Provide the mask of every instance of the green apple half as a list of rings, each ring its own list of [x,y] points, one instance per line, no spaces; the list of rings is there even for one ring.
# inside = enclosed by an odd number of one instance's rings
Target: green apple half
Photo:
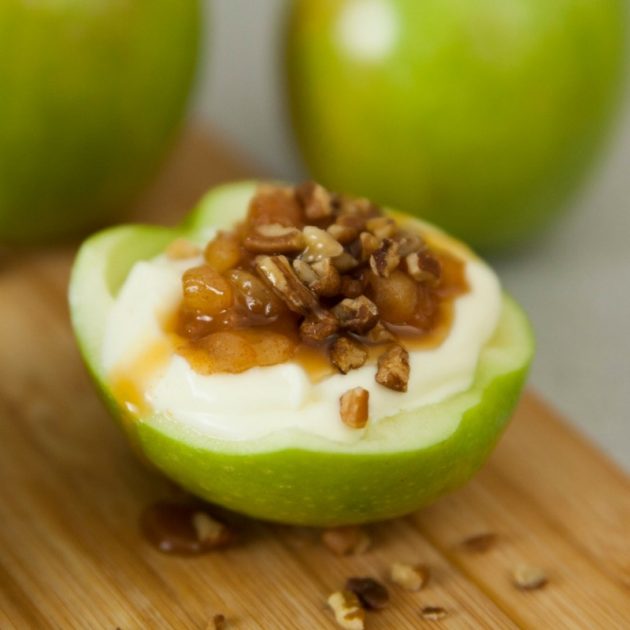
[[[146,226],[121,226],[100,232],[86,241],[77,256],[70,285],[70,301],[73,324],[84,359],[101,393],[137,448],[161,471],[191,492],[210,501],[251,516],[279,522],[320,526],[368,522],[407,514],[466,482],[480,467],[494,447],[518,399],[533,353],[533,336],[524,313],[508,296],[504,297],[501,317],[495,334],[482,350],[472,387],[439,403],[392,416],[367,429],[364,439],[350,445],[293,431],[282,431],[254,441],[224,441],[196,432],[165,415],[131,416],[111,395],[107,377],[99,361],[108,310],[133,263],[158,255],[175,237],[184,236],[202,244],[215,228],[227,227],[243,217],[255,188],[253,181],[222,186],[210,192],[182,226],[174,229]],[[432,226],[422,223],[422,230],[436,230]]]

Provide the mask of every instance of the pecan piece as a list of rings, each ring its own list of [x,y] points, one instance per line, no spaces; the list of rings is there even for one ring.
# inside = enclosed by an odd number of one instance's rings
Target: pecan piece
[[[369,258],[371,270],[378,276],[387,278],[396,268],[400,262],[400,256],[398,252],[398,243],[390,239],[384,239],[379,248]]]
[[[329,353],[331,362],[341,373],[345,374],[364,365],[367,359],[368,354],[365,348],[357,342],[345,337],[338,337],[330,348]]]
[[[428,567],[421,565],[411,565],[397,562],[392,565],[390,569],[390,579],[396,584],[409,591],[419,591],[429,582],[430,574]]]
[[[542,588],[547,584],[548,580],[547,576],[544,570],[540,568],[526,565],[523,565],[516,567],[513,574],[515,586],[521,590],[534,590]]]
[[[247,234],[243,242],[243,246],[250,252],[260,254],[271,254],[294,253],[301,251],[304,246],[304,238],[302,232],[295,227],[289,226],[284,226],[279,223],[270,223],[255,226],[251,232]]]
[[[340,289],[339,293],[347,298],[356,298],[362,295],[364,288],[364,284],[362,280],[357,278],[353,278],[349,276],[341,276],[341,282]]]
[[[365,334],[365,339],[369,344],[377,345],[394,342],[396,339],[395,335],[380,321],[375,324],[376,325]]]
[[[354,269],[360,264],[350,253],[344,251],[339,255],[334,257],[332,260],[333,263],[340,273],[345,273]]]
[[[310,288],[316,293],[321,296],[328,297],[333,297],[339,293],[341,286],[341,276],[329,257],[311,264],[313,271],[317,274],[317,278]]]
[[[318,221],[332,216],[333,210],[331,195],[325,188],[315,182],[310,181],[302,184],[296,188],[295,193],[297,199],[304,211],[306,219],[310,221]]]
[[[392,390],[406,393],[410,370],[408,351],[399,345],[394,345],[379,357],[377,373],[375,378],[378,383]]]
[[[312,225],[306,226],[303,230],[303,236],[305,245],[305,249],[302,255],[307,262],[312,262],[321,260],[325,258],[331,258],[339,256],[344,253],[343,246],[326,231]]]
[[[389,217],[383,216],[377,216],[368,220],[366,224],[366,229],[379,239],[391,238],[397,232],[397,226],[395,221]]]
[[[421,617],[426,620],[433,621],[438,621],[446,618],[448,614],[447,610],[442,607],[438,606],[424,606],[420,612]]]
[[[372,254],[378,250],[380,246],[380,241],[375,235],[368,232],[362,232],[359,236],[360,246],[360,250],[361,260],[364,261],[368,260]]]
[[[357,596],[363,607],[367,610],[379,610],[385,608],[389,602],[389,593],[386,587],[378,581],[369,577],[352,577],[347,579],[345,586],[345,590],[352,592]]]
[[[362,334],[374,327],[378,320],[379,314],[376,305],[366,297],[362,295],[356,298],[346,298],[332,308],[332,313],[337,319],[341,327],[356,333]]]
[[[371,538],[363,528],[356,526],[344,526],[329,528],[323,531],[321,535],[321,540],[328,549],[338,556],[355,555],[359,555],[367,551],[371,545]]]
[[[368,412],[369,392],[361,387],[356,387],[345,392],[340,398],[340,415],[343,422],[351,428],[363,428],[367,424],[368,416]]]
[[[364,630],[365,613],[356,595],[349,591],[341,591],[333,593],[328,597],[327,602],[334,614],[337,624],[342,628],[349,630]]]
[[[255,261],[255,268],[259,275],[270,287],[279,298],[283,300],[290,310],[303,315],[308,315],[322,310],[318,300],[311,290],[302,283],[285,256],[258,256]]]
[[[329,337],[338,331],[338,324],[336,318],[327,311],[323,310],[321,312],[306,317],[300,325],[299,332],[301,340],[309,343],[320,343],[324,341]]]
[[[416,233],[405,231],[400,231],[393,238],[398,244],[398,252],[401,257],[405,257],[410,254],[422,250],[425,246],[425,245],[421,237]]]
[[[345,225],[343,223],[334,223],[327,227],[327,231],[333,238],[343,245],[347,245],[357,238],[359,233],[359,229],[351,225]]]
[[[428,251],[422,251],[409,254],[405,257],[405,261],[407,272],[413,279],[419,282],[423,282],[433,286],[437,285],[441,277],[442,271],[442,266],[439,260]]]

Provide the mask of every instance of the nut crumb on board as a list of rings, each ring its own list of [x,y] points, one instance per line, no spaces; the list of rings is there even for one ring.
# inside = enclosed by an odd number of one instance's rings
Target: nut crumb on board
[[[356,595],[349,591],[338,591],[330,595],[327,601],[328,605],[334,613],[337,624],[341,627],[347,630],[363,630],[364,627],[365,613]]]
[[[344,526],[325,529],[321,534],[321,540],[328,549],[337,555],[341,556],[348,555],[359,555],[367,551],[371,545],[371,538],[365,530],[358,526]]]
[[[418,591],[425,587],[430,578],[430,569],[425,565],[420,564],[414,565],[397,562],[391,565],[390,572],[391,581],[396,584],[409,591]]]
[[[468,552],[477,553],[484,553],[494,546],[497,540],[497,534],[486,532],[467,537],[461,544],[462,548]]]
[[[435,606],[424,606],[420,612],[421,617],[426,620],[433,621],[438,621],[443,619],[447,617],[448,613],[443,607]]]
[[[521,590],[536,590],[542,588],[547,584],[548,580],[547,574],[542,568],[526,565],[519,565],[514,570],[513,575],[514,585]]]
[[[357,596],[362,606],[367,610],[379,610],[385,608],[389,602],[389,593],[386,587],[378,581],[370,577],[352,577],[347,579],[345,586],[345,590],[352,592]]]

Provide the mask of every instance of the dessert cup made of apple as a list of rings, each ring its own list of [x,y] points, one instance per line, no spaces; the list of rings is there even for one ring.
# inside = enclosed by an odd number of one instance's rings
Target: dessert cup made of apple
[[[523,310],[502,291],[494,273],[466,246],[427,223],[360,199],[335,195],[312,182],[298,187],[242,181],[211,190],[181,226],[174,228],[132,225],[110,228],[89,238],[80,249],[71,278],[70,301],[73,325],[86,365],[111,411],[142,455],[171,479],[201,498],[253,517],[287,523],[324,526],[369,522],[407,514],[460,486],[478,470],[495,446],[520,395],[533,354],[533,336]]]

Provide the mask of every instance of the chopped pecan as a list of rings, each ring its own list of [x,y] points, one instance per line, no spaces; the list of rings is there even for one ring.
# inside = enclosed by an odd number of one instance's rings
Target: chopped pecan
[[[340,201],[340,214],[348,216],[350,215],[361,216],[365,217],[366,219],[380,214],[380,208],[367,198],[355,198],[343,197]]]
[[[440,262],[437,258],[427,251],[421,251],[412,253],[406,256],[405,261],[407,272],[414,280],[434,286],[438,283],[441,277],[442,270],[442,266]]]
[[[368,577],[352,577],[347,579],[345,586],[346,590],[354,593],[358,598],[363,607],[367,610],[379,610],[385,608],[389,602],[389,593],[386,587],[375,579]]]
[[[364,282],[360,279],[342,275],[340,289],[339,293],[347,298],[356,298],[363,294],[364,288]]]
[[[378,320],[379,314],[376,305],[368,298],[362,295],[356,298],[345,298],[332,309],[332,313],[337,319],[341,327],[356,333],[362,334],[373,328]]]
[[[395,221],[389,217],[383,216],[379,216],[369,219],[366,223],[366,229],[379,239],[391,238],[396,233],[397,229]]]
[[[367,532],[362,528],[353,524],[352,526],[345,526],[329,528],[323,531],[321,535],[321,540],[328,549],[338,556],[355,555],[359,555],[367,551],[371,545],[371,539]]]
[[[364,335],[366,341],[371,344],[377,345],[394,342],[396,338],[394,334],[380,321]]]
[[[301,281],[285,256],[278,256],[258,256],[255,261],[255,269],[261,277],[271,288],[278,297],[283,300],[290,310],[305,315],[323,310],[316,296]]]
[[[195,512],[192,517],[192,524],[194,528],[197,539],[204,549],[211,549],[225,546],[234,540],[234,533],[224,524],[216,520],[204,512]]]
[[[339,255],[334,257],[332,260],[333,263],[340,273],[345,273],[354,269],[360,264],[350,253],[344,251]]]
[[[328,598],[327,603],[335,615],[335,619],[338,625],[346,630],[364,630],[365,613],[356,595],[349,591],[339,591],[331,594]]]
[[[398,252],[401,257],[405,257],[412,253],[417,252],[423,249],[425,245],[422,239],[419,235],[412,232],[404,231],[399,231],[393,238],[398,244]]]
[[[310,221],[318,221],[332,216],[333,212],[332,202],[330,193],[320,185],[314,182],[305,182],[296,188],[295,194],[304,211],[306,219]]]
[[[212,619],[211,626],[209,623],[207,630],[225,630],[227,627],[227,623],[226,619],[224,615],[219,613],[214,615]]]
[[[357,238],[360,229],[350,225],[345,225],[342,223],[334,223],[327,227],[327,232],[336,240],[343,245],[347,245]]]
[[[303,234],[305,245],[305,249],[302,257],[308,262],[312,262],[320,260],[324,258],[335,258],[343,253],[343,246],[326,231],[314,226],[306,226],[303,230]]]
[[[421,617],[426,620],[434,621],[438,621],[446,618],[448,614],[447,610],[442,607],[438,606],[424,606],[420,612]]]
[[[379,357],[377,373],[375,378],[378,383],[390,389],[406,393],[410,370],[408,351],[399,345],[394,345]]]
[[[329,354],[331,362],[341,373],[345,374],[364,365],[367,359],[368,354],[365,348],[357,342],[345,337],[338,337],[330,347]]]
[[[272,223],[268,224],[262,224],[255,226],[251,232],[247,234],[243,242],[243,246],[249,251],[253,253],[264,254],[271,254],[294,253],[301,251],[304,246],[304,238],[302,232],[298,229],[292,226],[284,226],[278,223]]]
[[[317,275],[316,281],[311,285],[311,289],[320,296],[327,297],[338,295],[341,287],[341,276],[329,257],[312,264],[312,269]]]
[[[379,248],[371,255],[369,260],[371,269],[377,276],[387,278],[393,270],[395,270],[401,260],[398,251],[398,243],[390,239],[384,239]]]
[[[300,337],[303,341],[313,343],[319,343],[324,341],[338,331],[338,323],[335,317],[326,311],[322,311],[317,314],[310,315],[305,318],[300,325],[299,330]]]
[[[369,392],[361,387],[356,387],[345,392],[340,398],[340,415],[343,422],[351,428],[363,428],[367,424],[368,418],[368,414]]]
[[[430,576],[429,568],[424,565],[412,565],[398,562],[393,564],[390,569],[390,579],[396,584],[409,591],[417,591],[422,589],[428,583]]]
[[[300,280],[309,287],[318,280],[318,276],[317,274],[309,264],[300,258],[293,259],[293,267]]]
[[[514,585],[521,590],[536,590],[546,586],[548,579],[546,573],[543,569],[536,567],[524,565],[520,565],[514,571]]]
[[[295,197],[293,188],[269,184],[263,184],[258,186],[256,193],[250,202],[247,219],[248,225],[256,225],[274,223],[278,223],[284,226],[292,226],[301,228],[303,224],[303,212]]]
[[[362,261],[367,261],[373,253],[379,249],[380,245],[380,241],[375,235],[368,232],[361,232],[359,237],[360,243],[360,255]]]

